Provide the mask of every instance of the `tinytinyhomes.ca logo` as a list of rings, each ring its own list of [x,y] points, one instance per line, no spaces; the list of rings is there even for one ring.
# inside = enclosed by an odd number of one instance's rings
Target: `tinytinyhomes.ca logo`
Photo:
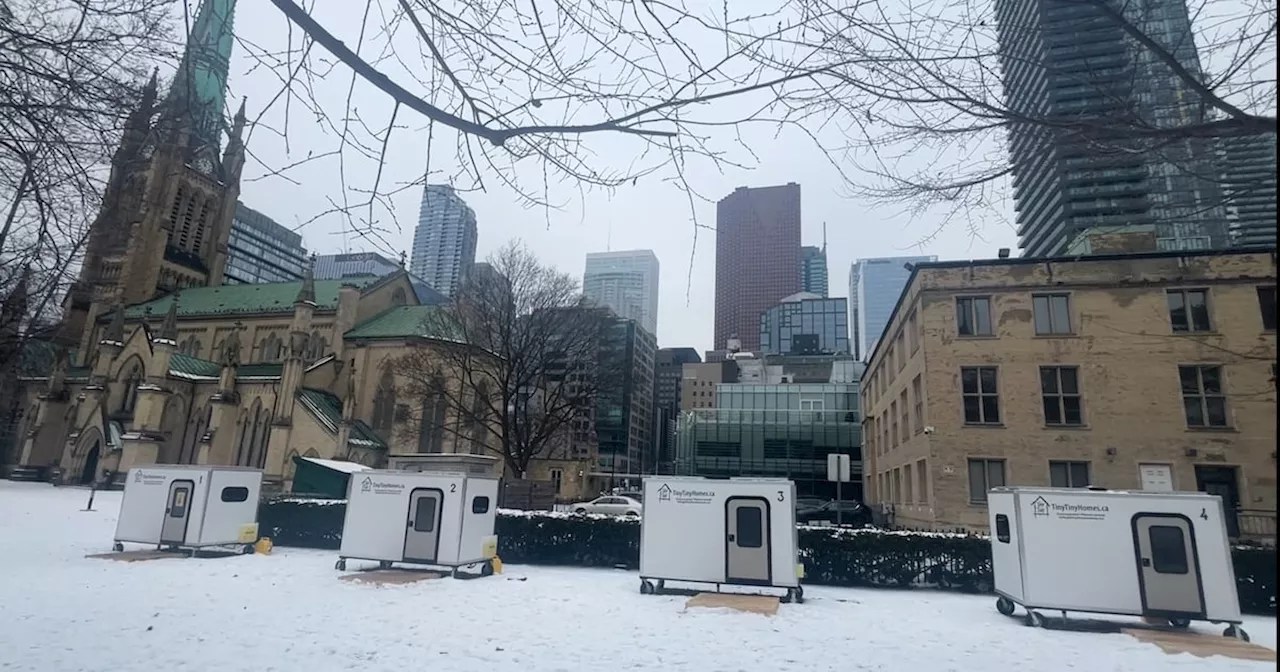
[[[1042,497],[1038,497],[1031,502],[1033,517],[1045,517],[1049,516],[1050,510],[1050,504]]]
[[[373,483],[371,477],[365,477],[361,483],[361,492],[369,493],[372,488]]]
[[[142,482],[144,479],[144,474],[141,470],[135,471],[135,475],[134,482]]]
[[[664,483],[660,489],[659,487],[658,493],[658,497],[659,501],[670,501],[672,497],[672,490],[670,486]]]

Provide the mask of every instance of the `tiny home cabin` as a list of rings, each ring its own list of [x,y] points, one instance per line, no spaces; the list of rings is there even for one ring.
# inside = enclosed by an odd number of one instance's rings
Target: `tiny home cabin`
[[[746,478],[717,479],[685,477],[655,476],[644,478],[640,559],[641,593],[660,592],[667,581],[714,584],[718,591],[722,585],[754,586],[786,589],[784,601],[804,599],[800,581],[803,572],[799,563],[794,484],[790,480]]]
[[[384,568],[401,563],[451,568],[456,578],[463,567],[478,567],[481,575],[492,574],[492,560],[496,555],[497,538],[494,533],[499,480],[494,477],[455,472],[368,470],[353,474],[350,480],[337,570],[345,570],[347,559],[374,560]]]
[[[1220,497],[1194,492],[1138,492],[1072,488],[1002,487],[988,492],[993,568],[998,611],[1011,616],[1017,604],[1026,609],[1028,625],[1043,624],[1037,610],[1086,612],[1161,618],[1174,627],[1187,627],[1193,619],[1230,624],[1224,635],[1243,637],[1235,577]]]
[[[122,552],[124,543],[136,543],[175,548],[192,549],[221,546],[240,546],[245,553],[252,552],[252,544],[257,541],[257,517],[262,477],[262,470],[252,468],[193,465],[152,465],[132,468],[128,471],[115,534],[115,549]]]

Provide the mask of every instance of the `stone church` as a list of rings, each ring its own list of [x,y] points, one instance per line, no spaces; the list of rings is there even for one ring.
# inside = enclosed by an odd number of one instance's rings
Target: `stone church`
[[[222,285],[228,242],[245,156],[243,102],[228,128],[223,116],[235,0],[203,0],[177,74],[163,101],[158,101],[155,77],[147,86],[115,152],[100,214],[93,223],[80,276],[66,297],[63,321],[50,345],[51,367],[23,378],[25,405],[14,473],[82,484],[121,477],[130,466],[155,463],[244,465],[263,468],[268,486],[288,487],[296,456],[351,460],[370,466],[383,466],[389,453],[470,453],[472,446],[456,432],[444,432],[444,399],[415,400],[413,411],[397,396],[393,362],[412,348],[433,346],[422,327],[431,306],[423,306],[404,270],[381,278],[313,281],[309,270],[303,282],[249,285]],[[401,432],[415,415],[429,420],[432,426]]]

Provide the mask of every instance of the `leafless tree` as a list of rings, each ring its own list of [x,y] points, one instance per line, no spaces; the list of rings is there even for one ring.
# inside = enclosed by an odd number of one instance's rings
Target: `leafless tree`
[[[409,404],[413,417],[404,432],[424,452],[440,451],[446,436],[454,442],[457,450],[502,458],[509,474],[523,479],[532,460],[551,456],[553,450],[576,438],[589,441],[598,397],[619,385],[622,370],[615,368],[607,346],[608,329],[617,321],[608,310],[584,305],[574,278],[542,264],[525,246],[513,241],[489,258],[487,272],[474,274],[448,304],[433,311],[421,327],[430,338],[407,355],[396,365],[407,398],[422,401]]]
[[[559,0],[553,1],[365,0],[360,26],[327,25],[298,0],[273,0],[293,29],[286,49],[250,48],[256,60],[275,71],[283,85],[272,105],[302,105],[339,140],[330,152],[314,147],[301,163],[336,159],[346,176],[348,161],[371,160],[379,168],[371,183],[347,184],[323,214],[342,213],[347,225],[385,247],[390,194],[419,185],[432,171],[457,167],[450,180],[484,188],[496,180],[532,204],[553,205],[550,186],[565,182],[614,188],[644,179],[668,179],[697,197],[689,166],[749,166],[755,157],[737,133],[745,126],[793,127],[812,138],[859,196],[923,208],[944,205],[956,216],[1002,201],[994,196],[1012,170],[1003,147],[1008,129],[1021,124],[1090,151],[1166,153],[1175,170],[1218,177],[1188,146],[1223,138],[1275,133],[1275,3],[1246,0],[1226,11],[1205,0],[1191,9],[1195,37],[1169,17],[1167,6],[1133,0],[1058,0],[1056,7],[1079,11],[1082,22],[1107,24],[1129,47],[1131,88],[1164,87],[1180,99],[1153,114],[1139,112],[1133,100],[1117,94],[1116,81],[1082,75],[1081,85],[1117,97],[1115,108],[1105,115],[1073,116],[1005,100],[1001,79],[1011,67],[1045,68],[1017,48],[999,46],[998,30],[1046,39],[1021,17],[998,16],[991,1],[915,0],[904,3],[846,2],[842,0],[777,0],[772,3],[686,3],[681,0]],[[382,160],[393,135],[404,131],[407,113],[426,118],[429,134],[457,138],[453,156],[428,158],[426,171],[407,180],[382,175]],[[334,58],[350,75],[343,117],[322,109],[314,90],[335,68]],[[372,120],[353,104],[357,84],[392,101],[384,117]],[[597,155],[589,139],[605,132],[628,137],[633,152]]]

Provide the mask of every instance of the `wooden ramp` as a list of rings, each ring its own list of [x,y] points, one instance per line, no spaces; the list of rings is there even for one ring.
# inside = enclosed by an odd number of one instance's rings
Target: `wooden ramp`
[[[1125,628],[1123,632],[1141,641],[1154,644],[1168,654],[1189,653],[1198,657],[1207,657],[1217,655],[1244,660],[1277,662],[1276,651],[1269,648],[1237,639],[1214,634],[1142,628]]]
[[[443,578],[445,574],[435,571],[400,569],[372,569],[344,574],[339,577],[341,581],[379,586],[386,585],[403,585],[429,579],[436,579]]]
[[[169,551],[149,549],[147,550],[135,550],[94,554],[87,555],[88,558],[92,558],[125,562],[136,562],[154,560],[169,558],[182,558],[187,557],[186,554]]]
[[[686,601],[686,609],[690,607],[719,608],[726,608],[744,612],[772,616],[777,613],[779,606],[779,598],[774,596],[715,593],[702,592],[695,595]]]

